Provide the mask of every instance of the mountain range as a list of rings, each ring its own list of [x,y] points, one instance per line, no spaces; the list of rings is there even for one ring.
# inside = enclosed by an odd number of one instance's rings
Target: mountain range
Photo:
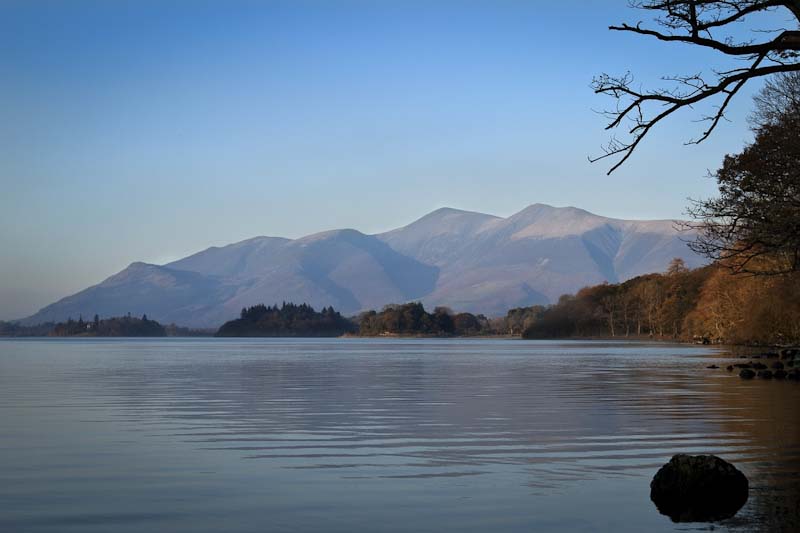
[[[136,262],[100,283],[47,306],[22,322],[29,324],[64,320],[70,317],[112,316],[145,314],[159,322],[211,328],[237,316],[244,306],[285,302],[308,303],[317,308],[329,305],[347,315],[393,303],[421,300],[426,306],[446,305],[456,310],[498,316],[515,307],[550,303],[585,286],[605,282],[618,282],[646,273],[665,271],[671,259],[681,256],[689,267],[701,266],[705,261],[690,251],[673,220],[622,220],[599,216],[577,208],[534,204],[507,218],[449,208],[438,209],[408,225],[385,233],[370,235],[351,229],[328,231],[293,240],[276,237],[257,237],[221,247],[213,247],[162,266]]]

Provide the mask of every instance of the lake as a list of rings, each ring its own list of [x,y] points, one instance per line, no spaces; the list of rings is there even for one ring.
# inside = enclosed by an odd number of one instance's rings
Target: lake
[[[705,366],[726,361],[722,348],[641,342],[399,339],[0,339],[0,532],[285,531],[664,531],[708,529],[710,524],[675,524],[658,512],[649,499],[649,483],[656,470],[675,453],[713,453],[735,464],[750,480],[750,500],[736,516],[713,526],[718,530],[742,531],[796,529],[800,512],[800,383],[750,380]]]

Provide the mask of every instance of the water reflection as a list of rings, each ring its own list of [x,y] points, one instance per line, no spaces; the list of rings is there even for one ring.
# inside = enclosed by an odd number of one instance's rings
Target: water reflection
[[[659,515],[649,500],[649,482],[656,470],[675,453],[714,453],[734,463],[750,478],[751,496],[743,511],[720,525],[735,530],[792,528],[800,514],[800,425],[796,416],[800,387],[797,383],[742,381],[724,371],[703,368],[721,353],[706,347],[608,343],[538,343],[487,341],[262,341],[169,341],[0,343],[0,384],[14,434],[4,440],[5,466],[25,455],[20,411],[64,415],[75,428],[108,430],[124,459],[141,461],[143,473],[182,482],[198,509],[195,530],[214,523],[210,516],[228,516],[234,503],[242,517],[278,516],[287,530],[349,530],[368,523],[373,530],[428,529],[586,530],[607,529],[635,531],[687,528]],[[220,479],[203,484],[204,495],[186,479],[205,471],[231,474],[229,501],[219,501]],[[146,521],[175,526],[182,522],[154,504]],[[170,453],[189,464],[169,470],[162,459]],[[267,501],[244,503],[255,489],[269,494]],[[136,484],[133,472],[116,463],[119,477]],[[44,489],[31,482],[25,487],[29,496],[41,498]],[[87,459],[70,457],[82,468],[101,476]],[[166,490],[160,478],[147,480],[158,491]],[[35,428],[34,434],[52,437],[54,429]],[[102,453],[96,439],[86,440],[95,453]],[[261,484],[249,491],[237,486],[243,482]],[[70,454],[69,443],[54,453]],[[289,496],[278,488],[297,487]],[[110,525],[100,514],[98,524]]]
[[[733,525],[751,523],[766,531],[800,531],[800,419],[798,415],[800,388],[796,382],[784,381],[742,380],[735,376],[718,376],[710,382],[711,393],[717,405],[726,410],[727,415],[718,419],[721,432],[728,434],[739,434],[743,436],[746,449],[737,458],[737,465],[747,474],[750,481],[750,499],[745,509],[745,516],[732,520]]]

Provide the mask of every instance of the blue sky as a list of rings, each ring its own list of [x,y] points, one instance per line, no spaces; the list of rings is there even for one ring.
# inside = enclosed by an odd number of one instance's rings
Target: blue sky
[[[734,102],[729,119],[705,145],[682,146],[702,128],[681,114],[657,130],[625,166],[608,178],[606,163],[589,164],[586,156],[598,154],[606,137],[603,118],[592,111],[612,104],[589,88],[593,74],[634,72],[645,85],[661,76],[707,70],[715,55],[606,30],[610,23],[641,20],[644,15],[628,8],[626,0],[538,2],[493,0],[481,1],[158,1],[6,0],[0,4],[0,201],[0,319],[20,317],[53,300],[97,282],[137,260],[160,263],[203,249],[259,235],[295,237],[331,228],[351,227],[370,233],[401,226],[438,207],[449,206],[507,216],[534,202],[579,206],[602,215],[631,218],[675,218],[683,216],[687,198],[713,195],[714,184],[705,173],[750,138],[746,122],[753,86]]]

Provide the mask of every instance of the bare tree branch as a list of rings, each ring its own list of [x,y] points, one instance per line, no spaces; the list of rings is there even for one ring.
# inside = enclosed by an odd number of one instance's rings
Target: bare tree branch
[[[664,81],[673,83],[672,87],[645,91],[633,88],[633,76],[628,73],[620,77],[603,74],[594,78],[591,85],[595,93],[609,95],[617,101],[615,109],[603,113],[609,120],[605,130],[614,130],[627,123],[627,138],[622,140],[614,135],[603,149],[603,155],[588,158],[593,162],[612,157],[620,158],[609,170],[609,175],[624,163],[654,126],[677,111],[719,97],[721,101],[713,114],[701,118],[710,124],[697,139],[687,142],[695,145],[708,138],[723,118],[731,101],[749,80],[779,73],[800,72],[800,30],[781,30],[777,36],[769,40],[755,43],[735,43],[730,40],[715,37],[714,32],[745,19],[748,15],[784,8],[794,17],[800,29],[800,0],[661,0],[631,2],[632,7],[659,14],[654,20],[663,30],[644,28],[642,24],[611,26],[611,30],[628,32],[653,37],[662,41],[684,43],[715,50],[728,57],[740,58],[749,62],[747,67],[713,71],[714,79],[706,79],[701,72],[693,75],[665,77]]]

